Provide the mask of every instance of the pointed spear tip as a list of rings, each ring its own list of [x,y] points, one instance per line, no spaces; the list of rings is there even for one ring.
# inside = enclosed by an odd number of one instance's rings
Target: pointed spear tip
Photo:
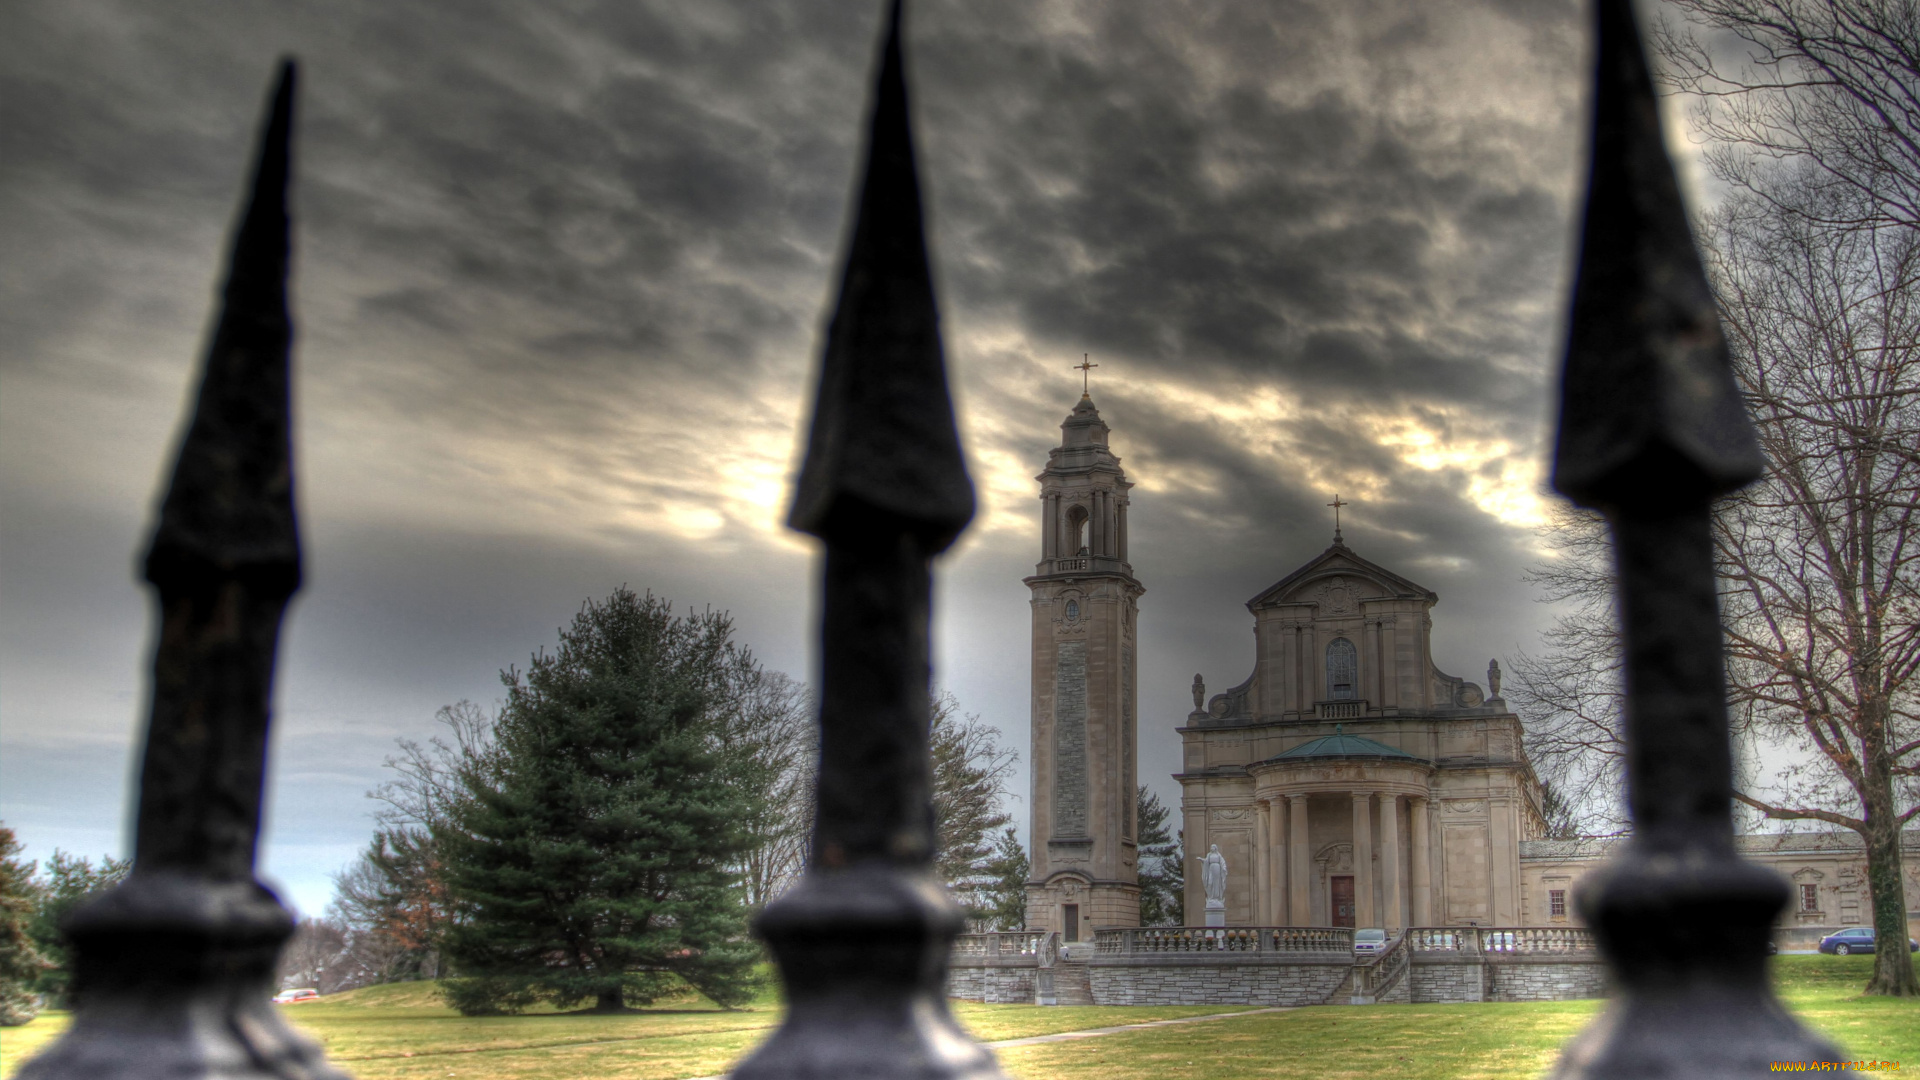
[[[1709,282],[1692,237],[1683,196],[1666,146],[1657,101],[1631,0],[1597,0],[1589,183],[1569,328],[1553,474],[1553,486],[1582,505],[1602,507],[1658,506],[1705,499],[1739,488],[1758,476],[1765,462],[1739,396]]]
[[[901,0],[891,0],[873,84],[864,166],[839,290],[824,349],[807,453],[788,520],[792,527],[824,538],[896,529],[917,535],[929,551],[944,550],[972,518],[975,506],[948,387],[916,166],[904,68]]]
[[[240,574],[273,581],[290,593],[299,581],[299,550],[292,495],[290,368],[292,327],[287,298],[290,228],[288,200],[297,63],[283,56],[258,133],[251,178],[230,244],[219,313],[203,362],[198,396],[179,448],[145,564],[145,577],[165,589]]]

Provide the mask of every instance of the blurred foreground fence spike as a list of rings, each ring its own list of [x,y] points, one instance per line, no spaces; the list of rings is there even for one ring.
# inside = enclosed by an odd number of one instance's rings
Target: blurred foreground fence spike
[[[931,559],[950,545],[975,511],[947,385],[913,149],[901,43],[901,4],[890,5],[873,96],[866,165],[835,312],[828,329],[806,460],[797,487],[790,524],[825,541],[820,688],[821,755],[812,861],[800,883],[764,911],[756,925],[775,956],[790,1006],[787,1018],[771,1039],[734,1071],[737,1080],[1002,1078],[993,1056],[954,1022],[944,997],[949,950],[964,921],[935,873],[928,706]]]
[[[1566,1078],[1747,1077],[1765,1073],[1772,1061],[1841,1061],[1838,1051],[1802,1027],[1776,1000],[1766,978],[1766,949],[1772,923],[1790,897],[1783,878],[1739,858],[1734,850],[1732,757],[1710,517],[1712,500],[1760,477],[1764,462],[1735,385],[1729,355],[1669,158],[1631,0],[1597,0],[1597,49],[1590,179],[1573,300],[1554,466],[1555,488],[1608,519],[1615,553],[1625,654],[1628,798],[1634,834],[1618,859],[1589,878],[1576,900],[1613,970],[1618,993],[1601,1018],[1567,1046],[1555,1075]]]
[[[301,579],[292,485],[289,353],[293,334],[286,293],[290,226],[287,208],[296,67],[283,59],[259,140],[252,190],[234,235],[220,317],[207,350],[201,386],[145,562],[145,576],[159,594],[160,618],[140,785],[133,870],[124,883],[71,913],[63,928],[74,944],[76,1010],[70,1030],[17,1073],[18,1080],[221,1077],[323,1080],[338,1077],[315,1046],[288,1027],[268,1001],[276,960],[294,925],[291,913],[254,877],[277,638],[286,606]]]

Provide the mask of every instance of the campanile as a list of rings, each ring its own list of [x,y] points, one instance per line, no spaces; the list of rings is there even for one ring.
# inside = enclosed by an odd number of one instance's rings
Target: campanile
[[[1093,928],[1138,926],[1136,788],[1136,601],[1143,591],[1128,561],[1127,513],[1130,484],[1108,445],[1109,429],[1085,393],[1062,424],[1062,440],[1041,474],[1040,559],[1034,575],[1024,579],[1032,594],[1031,756],[1032,788],[1031,878],[1028,886],[1027,927],[1059,931],[1066,941],[1091,940]]]

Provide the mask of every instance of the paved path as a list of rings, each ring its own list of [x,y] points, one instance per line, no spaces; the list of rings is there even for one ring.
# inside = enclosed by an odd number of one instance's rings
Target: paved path
[[[1004,1040],[986,1043],[989,1048],[998,1049],[1090,1038],[1144,1029],[1205,1022],[1258,1014],[1290,1011],[1292,1007],[1267,1007],[1234,1012],[1170,1019]]]

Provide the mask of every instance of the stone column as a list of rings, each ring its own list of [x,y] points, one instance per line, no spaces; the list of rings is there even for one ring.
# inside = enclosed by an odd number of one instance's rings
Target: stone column
[[[1276,797],[1270,800],[1269,833],[1270,843],[1269,872],[1266,884],[1269,898],[1268,913],[1268,925],[1287,925],[1287,906],[1285,884],[1288,846],[1285,839],[1286,829],[1285,823],[1286,803],[1283,797]]]
[[[1410,813],[1410,855],[1411,919],[1414,926],[1434,926],[1432,908],[1432,888],[1429,849],[1428,798],[1414,797],[1409,799]]]
[[[1352,853],[1355,893],[1355,924],[1357,928],[1376,927],[1373,892],[1371,818],[1371,793],[1356,791],[1351,794],[1353,818],[1353,832]]]
[[[1370,700],[1370,705],[1375,709],[1379,709],[1385,700],[1381,682],[1384,677],[1385,666],[1380,649],[1379,625],[1377,619],[1368,619],[1365,623],[1365,645],[1368,655],[1370,669],[1366,674],[1364,696]]]
[[[1391,931],[1404,929],[1398,831],[1397,797],[1389,792],[1383,792],[1378,795],[1381,840],[1380,847],[1380,860],[1382,871],[1382,903],[1385,910],[1379,924]]]
[[[1269,802],[1262,800],[1255,803],[1256,815],[1254,842],[1255,848],[1254,867],[1250,882],[1250,902],[1249,921],[1255,926],[1270,925],[1268,911],[1271,900],[1268,885],[1270,878],[1269,862],[1270,858],[1271,814]]]
[[[1289,848],[1289,925],[1304,926],[1311,924],[1310,865],[1308,826],[1308,797],[1304,795],[1292,795],[1287,797],[1289,808],[1290,835]]]
[[[1386,669],[1383,681],[1382,704],[1383,708],[1397,708],[1399,701],[1397,650],[1395,639],[1395,623],[1390,617],[1383,620],[1380,632],[1382,651],[1385,658]]]

